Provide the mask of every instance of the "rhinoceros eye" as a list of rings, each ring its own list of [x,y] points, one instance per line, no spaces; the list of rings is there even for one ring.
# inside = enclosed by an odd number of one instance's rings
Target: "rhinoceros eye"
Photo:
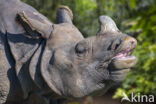
[[[84,44],[80,43],[78,43],[75,47],[75,52],[79,54],[82,54],[86,52],[87,50]]]

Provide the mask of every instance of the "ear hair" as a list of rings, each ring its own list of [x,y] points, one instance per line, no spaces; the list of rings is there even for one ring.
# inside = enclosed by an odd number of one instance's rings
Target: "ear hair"
[[[35,37],[41,37],[47,39],[49,38],[52,33],[53,29],[53,27],[52,23],[45,18],[45,16],[43,19],[43,15],[40,14],[36,12],[25,11],[17,13],[17,21],[19,21],[25,30],[30,36]]]
[[[72,25],[73,14],[71,10],[70,11],[69,7],[65,6],[60,6],[60,7],[57,12],[57,16],[56,19],[57,17],[57,22],[60,23],[71,23]]]

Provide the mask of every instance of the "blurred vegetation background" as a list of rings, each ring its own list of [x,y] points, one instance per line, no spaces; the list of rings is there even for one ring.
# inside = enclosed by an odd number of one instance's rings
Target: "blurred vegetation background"
[[[133,68],[124,81],[121,87],[117,89],[115,95],[114,93],[114,98],[118,98],[122,97],[122,93],[123,91],[130,96],[131,92],[145,94],[150,94],[148,95],[154,94],[156,97],[156,0],[22,0],[35,8],[40,12],[42,13],[51,20],[51,21],[55,23],[56,19],[56,12],[59,6],[62,5],[66,5],[70,7],[73,12],[74,16],[74,22],[75,26],[79,28],[79,29],[85,37],[95,35],[99,28],[98,20],[98,16],[103,15],[107,15],[113,18],[117,24],[117,25],[121,31],[135,37],[138,41],[138,45],[134,53],[138,58],[138,62],[135,68]]]

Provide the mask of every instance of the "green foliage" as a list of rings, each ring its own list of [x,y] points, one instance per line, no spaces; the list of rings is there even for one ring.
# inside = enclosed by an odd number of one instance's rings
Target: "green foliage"
[[[120,92],[126,92],[128,95],[133,92],[136,93],[147,94],[151,94],[156,95],[156,30],[156,13],[156,1],[152,0],[146,1],[141,0],[138,3],[138,0],[133,0],[130,2],[134,2],[135,3],[130,3],[131,11],[131,12],[135,12],[134,13],[127,23],[129,23],[133,22],[135,24],[132,24],[129,30],[130,31],[134,33],[137,32],[138,36],[137,37],[138,41],[138,45],[134,53],[137,56],[138,60],[137,66],[130,72],[125,80],[122,85],[122,88],[119,88],[117,91],[115,96],[113,97],[117,98],[122,96],[122,93]]]
[[[122,95],[123,91],[127,93],[128,95],[132,92],[136,93],[138,92],[144,94],[152,94],[156,95],[156,0],[22,0],[25,2],[33,6],[34,7],[46,16],[52,21],[55,23],[56,21],[55,16],[56,18],[56,12],[60,4],[61,5],[66,5],[70,7],[73,12],[74,16],[74,20],[73,21],[77,28],[78,27],[85,37],[93,35],[95,35],[98,30],[98,16],[102,15],[103,14],[110,16],[114,19],[118,26],[123,32],[128,33],[135,36],[136,37],[138,41],[138,45],[134,53],[138,58],[138,62],[136,67],[131,70],[127,77],[124,81],[121,88],[117,89],[117,91],[114,97],[119,99]]]

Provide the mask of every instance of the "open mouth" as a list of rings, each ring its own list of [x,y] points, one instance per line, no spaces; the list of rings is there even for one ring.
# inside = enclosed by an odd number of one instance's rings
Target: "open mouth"
[[[131,50],[124,50],[120,52],[111,59],[121,59],[132,58],[136,56],[131,56],[133,49],[129,49]]]
[[[135,47],[135,46],[128,49],[123,50],[116,54],[112,59],[112,61],[110,65],[109,66],[110,71],[111,69],[110,73],[111,75],[111,79],[116,81],[121,82],[125,77],[130,70],[130,68],[134,66],[137,62],[137,58],[135,56],[131,56],[132,53],[135,48]]]
[[[136,47],[137,46],[137,42],[134,38],[128,37],[126,37],[126,38],[123,45],[122,44],[122,48],[120,52],[115,55],[112,59],[123,60],[128,59],[135,58],[135,56],[131,56],[131,54]]]
[[[125,69],[133,67],[137,62],[137,58],[135,56],[131,56],[132,53],[135,48],[135,46],[132,46],[131,48],[123,50],[116,54],[112,59],[111,65],[113,69]]]

